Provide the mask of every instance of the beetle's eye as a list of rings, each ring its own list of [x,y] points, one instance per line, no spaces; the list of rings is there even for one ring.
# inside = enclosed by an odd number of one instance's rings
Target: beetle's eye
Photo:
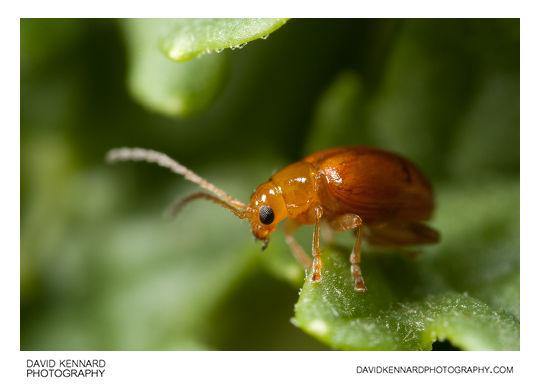
[[[274,213],[271,207],[267,206],[261,206],[259,213],[260,220],[263,224],[267,225],[271,224],[274,220]]]

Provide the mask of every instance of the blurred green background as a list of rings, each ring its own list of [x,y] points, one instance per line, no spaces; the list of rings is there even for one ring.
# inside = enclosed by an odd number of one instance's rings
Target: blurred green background
[[[172,222],[161,215],[176,198],[197,190],[196,186],[157,166],[142,164],[105,165],[104,154],[113,147],[136,146],[162,151],[246,203],[254,188],[282,167],[315,150],[349,144],[374,145],[401,153],[418,164],[434,184],[438,207],[434,225],[441,230],[443,241],[423,256],[441,272],[433,280],[433,292],[450,280],[453,291],[469,292],[519,320],[519,20],[291,20],[264,39],[255,40],[240,49],[212,52],[182,63],[170,62],[151,40],[156,26],[141,20],[21,20],[21,350],[294,349],[329,349],[291,323],[304,273],[291,256],[278,229],[265,252],[254,242],[248,225],[221,208],[204,201],[191,204]],[[159,97],[181,98],[184,108],[173,108]],[[305,249],[309,249],[309,227],[299,233]],[[346,235],[338,240],[349,247],[352,239]],[[496,293],[485,287],[502,285]],[[484,285],[475,287],[470,282],[477,279]]]

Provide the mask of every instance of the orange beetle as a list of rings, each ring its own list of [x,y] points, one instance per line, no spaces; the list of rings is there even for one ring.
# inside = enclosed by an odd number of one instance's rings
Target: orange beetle
[[[186,197],[173,207],[172,213],[176,214],[187,202],[200,198],[209,200],[230,210],[239,218],[249,220],[254,237],[263,241],[263,250],[268,245],[269,236],[283,219],[288,219],[284,228],[286,241],[295,257],[307,268],[313,266],[311,282],[321,281],[320,232],[321,222],[325,219],[332,230],[342,232],[353,229],[356,239],[350,258],[351,272],[355,290],[366,291],[359,264],[363,236],[373,246],[397,247],[436,243],[439,239],[438,232],[423,223],[431,218],[434,208],[433,194],[429,182],[413,164],[402,157],[384,150],[369,147],[351,146],[324,150],[313,154],[280,170],[255,190],[248,205],[232,197],[166,155],[155,151],[136,148],[123,148],[110,150],[106,158],[111,162],[130,160],[151,162],[170,169],[214,194],[199,192]],[[299,226],[315,224],[311,260],[291,235]]]

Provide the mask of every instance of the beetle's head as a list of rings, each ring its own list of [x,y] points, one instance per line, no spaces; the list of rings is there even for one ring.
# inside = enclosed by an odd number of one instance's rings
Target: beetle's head
[[[255,191],[251,197],[249,204],[249,219],[253,234],[257,240],[263,240],[263,249],[265,249],[269,241],[269,235],[275,230],[278,223],[287,217],[287,209],[281,193],[281,190],[270,181],[260,185]]]

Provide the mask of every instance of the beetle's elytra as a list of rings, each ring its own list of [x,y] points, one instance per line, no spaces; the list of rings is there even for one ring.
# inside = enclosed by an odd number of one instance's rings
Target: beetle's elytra
[[[151,162],[170,169],[213,193],[199,192],[188,196],[174,206],[173,214],[177,213],[187,202],[200,198],[207,199],[228,209],[241,219],[248,219],[254,236],[263,242],[263,250],[268,244],[270,235],[282,220],[287,219],[284,229],[286,240],[294,256],[307,268],[313,266],[311,282],[321,281],[321,269],[320,226],[324,219],[334,231],[341,232],[351,230],[355,232],[356,239],[350,258],[354,288],[359,291],[366,291],[360,267],[361,245],[363,239],[375,246],[398,247],[436,243],[439,239],[439,233],[424,223],[431,218],[434,208],[433,194],[429,183],[416,166],[402,157],[387,151],[369,147],[352,146],[334,148],[317,152],[280,170],[256,189],[247,205],[231,196],[164,154],[155,151],[136,148],[123,148],[110,150],[106,158],[111,162],[131,160]],[[300,225],[314,225],[312,261],[295,240],[292,234]]]

